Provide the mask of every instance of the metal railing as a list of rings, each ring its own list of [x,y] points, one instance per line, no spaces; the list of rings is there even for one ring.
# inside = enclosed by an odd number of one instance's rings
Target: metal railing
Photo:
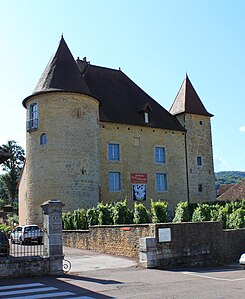
[[[31,119],[26,122],[26,128],[27,132],[34,130],[36,130],[38,127],[38,118],[33,118],[35,119]]]
[[[48,255],[46,247],[43,243],[44,235],[47,232],[42,232],[42,235],[40,235],[40,232],[30,231],[26,236],[24,239],[19,238],[13,239],[12,236],[9,240],[9,249],[8,256],[11,257],[24,257],[28,256],[32,257],[37,256],[46,256]]]

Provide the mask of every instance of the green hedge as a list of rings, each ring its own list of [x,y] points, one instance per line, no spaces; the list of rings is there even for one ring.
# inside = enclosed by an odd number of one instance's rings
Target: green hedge
[[[72,212],[63,213],[62,215],[63,229],[67,230],[72,229],[86,229],[91,225],[102,225],[125,224],[159,223],[170,222],[168,203],[160,200],[156,201],[151,200],[151,208],[149,211],[143,203],[134,203],[133,209],[130,209],[127,205],[127,201],[125,200],[109,204],[98,203],[97,207],[91,208],[86,211],[83,209],[78,209]],[[245,228],[245,200],[232,202],[223,202],[199,203],[189,204],[186,202],[179,202],[176,206],[173,220],[172,221],[176,223],[181,222],[185,222],[218,221],[222,222],[223,228],[230,229]]]

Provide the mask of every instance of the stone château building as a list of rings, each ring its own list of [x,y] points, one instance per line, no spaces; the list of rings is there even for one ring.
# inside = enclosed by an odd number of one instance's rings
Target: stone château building
[[[29,222],[42,223],[40,204],[50,199],[60,199],[65,205],[64,211],[72,211],[77,208],[88,208],[97,205],[98,201],[113,202],[127,198],[130,205],[135,201],[144,201],[149,207],[150,199],[167,201],[172,208],[180,201],[196,202],[211,201],[216,199],[213,163],[211,130],[210,119],[212,115],[206,110],[187,76],[184,80],[169,112],[147,94],[120,70],[113,69],[92,65],[84,59],[75,61],[63,37],[62,37],[57,50],[46,67],[33,93],[22,101],[27,112],[26,143],[26,161],[19,185],[19,216],[21,225]]]

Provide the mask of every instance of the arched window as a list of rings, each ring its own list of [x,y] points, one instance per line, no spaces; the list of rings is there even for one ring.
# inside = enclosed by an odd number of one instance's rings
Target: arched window
[[[43,133],[40,137],[40,144],[43,145],[47,143],[47,138],[46,133]]]

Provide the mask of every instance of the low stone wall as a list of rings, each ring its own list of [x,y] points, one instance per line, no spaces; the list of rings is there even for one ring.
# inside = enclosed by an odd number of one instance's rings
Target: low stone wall
[[[217,222],[200,222],[196,223],[188,223],[180,224],[182,223],[160,224],[156,225],[156,243],[158,266],[160,268],[165,268],[179,266],[201,266],[216,265],[222,263],[222,257],[221,244],[223,244],[223,232],[221,223]],[[159,242],[159,229],[163,229],[169,227],[171,236],[171,242]]]
[[[63,243],[64,245],[76,248],[96,251],[105,253],[125,256],[133,258],[138,258],[139,254],[139,239],[143,237],[155,235],[155,225],[151,224],[143,224],[139,225],[127,225],[129,226],[122,225],[100,226],[92,226],[89,230],[83,231],[75,230],[63,231]]]
[[[205,266],[225,264],[237,261],[243,251],[245,251],[245,229],[233,230],[223,230],[220,222],[199,222],[197,223],[175,223],[153,224],[136,225],[94,226],[86,231],[63,231],[63,244],[72,247],[106,253],[136,258],[140,257],[140,263],[144,266],[149,268],[154,267],[161,268],[199,266]],[[161,231],[164,235],[165,228],[169,235],[166,240],[159,235]],[[142,241],[140,249],[140,239],[148,239]]]
[[[8,257],[10,258],[0,258],[0,278],[7,277],[25,277],[41,275],[58,275],[63,274],[63,270],[62,266],[63,257],[30,257],[14,258]]]

